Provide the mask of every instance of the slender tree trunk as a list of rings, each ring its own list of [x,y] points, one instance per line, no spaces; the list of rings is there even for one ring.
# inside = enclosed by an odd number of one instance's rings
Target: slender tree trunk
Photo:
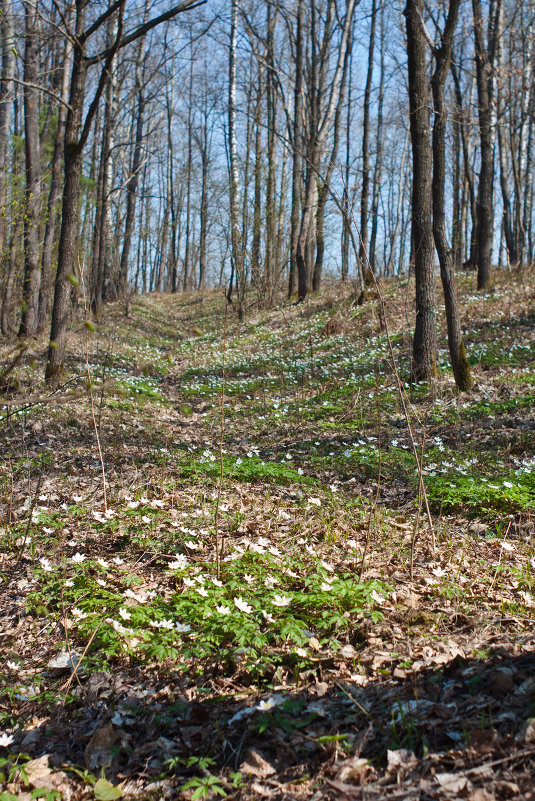
[[[292,296],[296,290],[297,270],[297,251],[299,231],[302,183],[301,169],[302,159],[302,138],[301,134],[303,121],[303,99],[302,95],[303,73],[303,26],[304,0],[297,0],[297,12],[295,42],[295,69],[294,92],[293,125],[293,140],[292,191],[290,230],[290,258],[288,292],[288,297]]]
[[[461,134],[460,130],[461,122],[457,113],[453,121],[453,209],[452,232],[452,244],[454,271],[459,270],[462,264],[463,233],[462,226],[462,215],[463,211],[462,196],[461,151]]]
[[[316,250],[312,286],[313,292],[319,292],[321,285],[325,246],[324,234],[325,226],[325,211],[332,177],[337,159],[340,135],[340,125],[344,102],[346,82],[348,75],[350,56],[352,49],[352,35],[350,34],[345,55],[340,92],[333,122],[333,143],[323,179],[318,178],[319,187],[316,214]]]
[[[135,138],[130,173],[126,186],[127,195],[126,216],[122,251],[120,264],[119,287],[119,293],[122,298],[126,298],[127,290],[129,257],[133,232],[135,223],[137,194],[142,158],[144,118],[146,102],[143,75],[143,63],[145,47],[145,37],[140,37],[136,60],[136,91],[137,103],[135,125]]]
[[[262,71],[258,63],[258,81],[256,97],[256,101],[253,124],[254,128],[254,167],[253,171],[254,187],[253,216],[253,223],[251,253],[251,278],[253,285],[260,293],[260,259],[261,237],[261,217],[262,211],[261,206],[262,196],[262,153],[261,130],[262,100],[263,90]]]
[[[413,355],[412,378],[416,381],[432,381],[436,375],[436,326],[434,272],[434,255],[431,207],[431,151],[429,135],[429,91],[426,58],[426,40],[422,30],[423,0],[407,0],[405,12],[406,19],[410,121],[413,161],[412,216],[412,234],[414,245],[414,256],[416,287],[416,323],[413,344]]]
[[[52,261],[58,214],[58,205],[61,194],[61,173],[67,109],[66,105],[60,104],[58,108],[57,127],[51,165],[51,173],[47,213],[47,218],[43,240],[41,264],[41,281],[39,299],[38,327],[41,331],[46,325],[49,309],[52,278]],[[63,52],[63,59],[61,89],[61,97],[66,104],[68,97],[69,76],[72,58],[72,45],[70,41],[66,40]]]
[[[447,115],[444,93],[444,89],[451,56],[451,45],[461,0],[450,0],[448,14],[440,45],[435,51],[436,66],[432,79],[432,87],[434,111],[434,119],[432,139],[433,163],[432,190],[433,220],[433,235],[439,259],[442,283],[444,294],[450,356],[456,384],[461,391],[467,391],[473,384],[462,336],[455,279],[452,249],[448,243],[446,229],[445,194],[446,171],[445,147]]]
[[[366,283],[373,283],[373,278],[369,275],[365,265],[368,254],[368,209],[370,176],[369,171],[369,145],[370,123],[370,102],[373,78],[373,70],[376,21],[376,0],[372,0],[370,37],[369,41],[367,75],[364,96],[362,145],[362,177],[360,223],[360,235],[361,243],[359,251],[359,258],[362,266],[361,268],[366,277]]]
[[[497,78],[496,91],[498,144],[500,176],[500,186],[502,195],[503,215],[502,222],[508,256],[508,263],[514,267],[519,261],[519,252],[517,248],[518,240],[513,229],[511,198],[509,190],[508,158],[505,131],[505,110],[503,100],[503,91],[504,75],[502,10],[500,6],[498,12],[496,38],[496,52]],[[519,196],[519,188],[517,184],[516,191],[516,200]],[[518,212],[516,218],[518,219]]]
[[[203,147],[201,153],[201,192],[200,215],[199,268],[199,274],[198,289],[202,291],[204,289],[206,278],[207,236],[208,218],[208,173],[209,165],[208,142],[207,121],[205,121],[205,126],[203,134]]]
[[[231,9],[231,29],[229,53],[229,91],[228,114],[228,132],[230,179],[229,183],[230,195],[231,239],[232,266],[236,274],[237,298],[238,302],[237,306],[239,320],[243,319],[245,299],[245,271],[243,261],[243,250],[242,239],[239,224],[240,195],[239,186],[239,175],[237,151],[236,120],[236,64],[237,28],[239,0],[232,0]]]
[[[470,252],[468,259],[468,266],[476,268],[478,261],[477,250],[478,238],[477,234],[478,222],[478,217],[474,175],[471,162],[470,143],[468,137],[468,124],[464,115],[462,99],[462,91],[458,72],[452,60],[450,67],[454,82],[456,103],[458,115],[460,123],[460,135],[462,147],[465,181],[468,192],[472,229],[470,237],[465,236],[465,241],[469,241]]]
[[[478,98],[478,110],[480,145],[480,171],[477,200],[477,252],[478,262],[477,287],[484,290],[490,282],[493,227],[493,184],[494,162],[492,104],[493,100],[493,82],[495,35],[494,15],[500,8],[502,0],[492,0],[490,11],[490,23],[488,50],[485,46],[482,15],[481,0],[472,0],[475,56]]]
[[[319,98],[325,89],[327,66],[327,51],[330,43],[334,14],[334,2],[329,1],[324,28],[323,38],[318,59],[318,76],[316,80],[315,60],[313,57],[310,70],[312,77],[310,91],[312,98],[310,129],[310,142],[308,150],[308,165],[299,234],[297,242],[296,259],[298,278],[298,301],[302,302],[306,298],[309,288],[309,266],[307,260],[307,251],[310,240],[314,235],[314,216],[317,200],[317,185],[323,150],[327,134],[330,129],[338,104],[347,52],[350,42],[350,33],[355,6],[355,0],[347,0],[345,15],[342,25],[341,41],[336,65],[327,96],[326,108],[320,115]],[[314,34],[312,34],[313,52],[315,47]]]
[[[6,259],[7,263],[6,272],[7,272],[2,300],[1,319],[1,328],[3,336],[9,336],[12,332],[12,317],[13,293],[17,268],[17,257],[19,253],[18,245],[22,224],[20,217],[17,217],[15,221],[12,225],[9,246],[9,250]]]
[[[386,37],[384,13],[384,2],[381,6],[380,49],[380,75],[377,108],[376,156],[374,168],[371,214],[372,224],[369,251],[369,260],[373,270],[377,272],[376,255],[376,246],[379,216],[378,211],[381,192],[381,182],[383,166],[384,137],[383,128],[383,113],[385,86],[385,55]]]
[[[266,192],[266,223],[265,262],[263,285],[264,304],[268,307],[271,305],[274,291],[274,254],[276,247],[276,124],[276,98],[274,68],[274,38],[277,14],[272,14],[272,4],[268,1],[267,6],[266,69],[267,140],[267,169]]]
[[[24,67],[25,170],[26,174],[24,228],[24,249],[25,253],[22,312],[20,327],[18,333],[19,337],[31,336],[36,332],[38,324],[39,291],[40,283],[39,242],[39,225],[41,182],[40,147],[38,114],[39,110],[38,105],[39,98],[37,89],[39,65],[38,60],[38,43],[37,14],[35,9],[28,5],[25,9],[25,33],[26,37]]]
[[[350,230],[352,223],[352,211],[350,201],[350,193],[349,188],[351,160],[351,137],[350,133],[351,125],[352,95],[352,75],[353,51],[351,49],[349,65],[348,86],[348,95],[346,107],[346,129],[345,152],[344,179],[344,186],[342,203],[343,223],[341,249],[341,276],[342,282],[346,282],[349,272],[349,254]]]
[[[8,174],[10,127],[13,97],[13,88],[15,40],[13,26],[11,0],[1,0],[0,5],[0,30],[2,49],[2,69],[0,85],[0,269],[3,282],[3,301],[8,289],[10,273],[10,266],[7,254],[8,227],[7,222],[9,218],[8,207]],[[9,314],[6,309],[4,314],[4,302],[2,302],[1,325],[2,335],[7,336],[9,332]]]

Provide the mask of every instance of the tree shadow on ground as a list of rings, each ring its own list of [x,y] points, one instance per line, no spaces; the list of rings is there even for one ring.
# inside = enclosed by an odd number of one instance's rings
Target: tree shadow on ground
[[[139,798],[190,798],[193,789],[181,792],[180,788],[192,778],[199,786],[211,776],[222,791],[235,799],[359,798],[484,799],[535,799],[535,649],[532,641],[523,643],[524,652],[511,655],[506,648],[478,652],[473,659],[460,658],[414,670],[377,671],[369,676],[345,662],[318,665],[300,676],[301,687],[290,681],[274,686],[268,693],[256,691],[239,671],[229,678],[216,670],[195,684],[169,666],[160,666],[151,672],[126,667],[113,672],[81,673],[70,704],[40,711],[27,702],[19,711],[29,725],[10,748],[11,752],[24,751],[34,758],[49,754],[50,764],[61,771],[68,765],[83,766],[97,778],[103,769],[111,783],[125,782],[123,792]]]

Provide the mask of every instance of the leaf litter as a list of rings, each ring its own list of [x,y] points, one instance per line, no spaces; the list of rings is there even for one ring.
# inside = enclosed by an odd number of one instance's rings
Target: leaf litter
[[[504,277],[511,335],[502,330],[503,366],[488,349],[502,306],[492,294],[482,301],[471,329],[472,348],[480,354],[475,394],[457,399],[445,374],[432,396],[412,395],[426,429],[428,473],[487,478],[458,484],[445,509],[434,508],[438,547],[432,554],[428,532],[420,531],[415,540],[412,579],[409,556],[415,530],[415,477],[404,456],[405,437],[389,388],[386,362],[380,390],[385,409],[378,433],[371,375],[382,341],[371,303],[355,312],[345,290],[328,289],[341,311],[337,333],[324,333],[327,314],[320,300],[255,317],[244,327],[233,323],[223,344],[221,299],[207,294],[201,317],[189,298],[140,298],[128,321],[113,305],[90,343],[108,499],[104,505],[100,464],[87,398],[18,412],[13,402],[3,433],[2,644],[1,754],[6,791],[25,799],[35,787],[56,790],[63,798],[189,798],[201,786],[206,797],[327,798],[534,798],[535,761],[532,508],[511,492],[533,455],[533,404],[529,401],[529,350],[512,352],[506,337],[529,339],[524,296]],[[387,284],[401,368],[405,359],[401,289]],[[221,352],[225,344],[228,366],[223,453],[219,453]],[[82,325],[72,332],[73,380],[85,370]],[[222,463],[223,478],[219,494],[222,582],[216,570],[214,512]],[[466,464],[479,447],[493,455],[492,477]],[[143,333],[149,343],[143,365],[136,315],[147,322],[154,307],[160,313]],[[386,450],[377,508],[369,504],[377,489],[378,434]],[[164,317],[177,318],[184,333],[172,340]],[[21,384],[31,389],[31,360],[19,367]],[[349,372],[355,375],[353,394],[346,394],[341,379]],[[98,372],[110,358],[116,366],[101,383]],[[138,380],[139,372],[152,375],[149,385]],[[468,458],[459,446],[472,440]],[[533,299],[533,274],[525,278]]]

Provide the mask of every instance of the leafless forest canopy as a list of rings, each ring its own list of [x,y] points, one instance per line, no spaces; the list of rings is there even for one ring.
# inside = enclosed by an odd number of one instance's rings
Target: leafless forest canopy
[[[455,270],[473,268],[479,290],[487,287],[495,264],[511,267],[533,261],[534,12],[533,0],[407,0],[407,5],[376,0],[185,0],[176,7],[167,2],[3,1],[1,5],[0,172],[1,329],[4,336],[28,336],[51,325],[47,378],[52,381],[62,370],[67,322],[75,307],[97,314],[103,302],[120,299],[127,305],[132,292],[173,292],[225,285],[240,318],[252,302],[269,308],[281,291],[301,302],[320,287],[324,274],[355,282],[363,291],[376,277],[414,270],[416,281],[415,378],[429,379],[435,370],[433,275],[439,263],[448,318],[448,336],[456,380],[461,389],[470,384],[456,305]]]

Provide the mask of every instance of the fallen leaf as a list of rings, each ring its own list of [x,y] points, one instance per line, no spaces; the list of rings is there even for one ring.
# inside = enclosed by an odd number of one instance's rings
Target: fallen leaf
[[[388,771],[400,768],[407,768],[414,767],[417,763],[417,759],[414,753],[408,749],[398,749],[394,750],[387,750]]]
[[[115,729],[113,725],[110,723],[94,732],[85,750],[85,764],[88,769],[94,769],[110,765],[112,761],[112,752],[125,736],[125,733],[119,729]]]
[[[469,801],[495,801],[495,796],[489,793],[485,789],[477,788],[469,797]]]
[[[252,749],[240,767],[240,771],[242,774],[255,776],[259,778],[265,778],[272,775],[276,772],[274,767],[262,757],[260,753]]]
[[[375,772],[373,767],[367,759],[355,756],[340,763],[336,778],[339,782],[346,783],[352,782],[353,784],[364,785],[369,777]]]
[[[114,800],[122,797],[122,790],[120,786],[115,786],[104,778],[99,778],[95,784],[93,789],[95,798],[98,801],[114,801]]]
[[[443,790],[448,794],[456,795],[460,793],[466,793],[472,789],[472,784],[466,776],[448,773],[437,773],[436,778]]]

